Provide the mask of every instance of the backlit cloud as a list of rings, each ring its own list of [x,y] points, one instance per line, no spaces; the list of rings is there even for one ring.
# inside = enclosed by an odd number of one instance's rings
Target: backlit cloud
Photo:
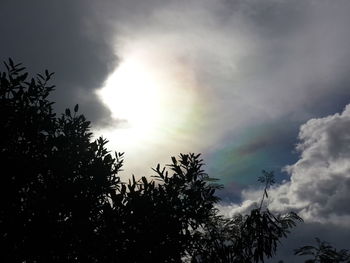
[[[285,170],[290,176],[290,180],[270,189],[269,194],[268,205],[271,210],[283,213],[289,211],[296,211],[307,222],[330,223],[342,225],[349,227],[350,211],[348,204],[350,197],[350,165],[349,161],[350,155],[350,104],[342,112],[322,118],[312,119],[301,126],[299,136],[300,141],[296,147],[297,151],[301,154],[299,160],[293,165],[286,166]],[[242,206],[235,205],[222,208],[225,213],[233,214],[237,212],[243,212],[252,208],[259,200],[261,196],[261,191],[257,190],[244,190],[242,194],[244,201]]]
[[[105,1],[101,4],[92,4],[95,13],[94,19],[104,22],[113,40],[110,44],[120,61],[127,60],[130,54],[140,53],[147,54],[146,64],[154,65],[152,70],[171,76],[172,82],[176,82],[184,96],[177,96],[178,104],[186,97],[186,91],[197,99],[191,107],[195,108],[195,117],[183,118],[182,129],[176,129],[176,136],[172,136],[159,147],[157,153],[148,151],[149,161],[145,162],[141,169],[166,161],[169,155],[174,154],[181,150],[209,153],[209,162],[215,152],[232,146],[228,140],[241,140],[239,136],[249,129],[259,129],[268,122],[274,124],[283,121],[285,126],[291,124],[291,129],[308,119],[333,112],[350,97],[349,89],[343,84],[350,82],[345,70],[349,67],[350,55],[350,35],[348,10],[350,10],[350,2],[340,1],[329,6],[328,1],[222,1],[146,1],[141,4],[136,1]],[[252,146],[250,141],[246,140],[247,145],[240,145],[237,151],[259,149]],[[139,156],[140,152],[126,149],[128,157],[134,160],[133,156]],[[272,138],[264,138],[265,148],[272,144],[276,134]],[[191,76],[191,83],[182,83],[181,76]],[[118,148],[118,143],[108,134],[113,148]],[[235,178],[237,176],[224,173],[214,176]],[[181,75],[176,75],[176,69],[181,68]],[[148,150],[157,147],[149,143]],[[171,118],[178,115],[175,109]],[[214,174],[220,171],[211,167]],[[167,90],[166,83],[162,87]],[[110,128],[116,126],[111,123]]]

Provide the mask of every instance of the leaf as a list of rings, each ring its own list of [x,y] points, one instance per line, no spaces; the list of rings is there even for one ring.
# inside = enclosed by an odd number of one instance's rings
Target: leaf
[[[143,183],[145,186],[148,185],[148,181],[147,181],[146,177],[142,176],[144,177],[141,178]]]
[[[14,64],[12,59],[10,57],[9,59],[9,63],[12,68],[14,68]]]
[[[5,62],[3,62],[8,72],[9,71],[10,71],[8,64]]]
[[[265,195],[268,199],[268,194],[266,188],[265,190],[264,193],[265,191]]]
[[[67,116],[71,116],[71,113],[69,108],[68,107],[65,111],[65,113]]]
[[[77,113],[79,108],[78,104],[76,104],[74,108],[74,112]]]
[[[45,78],[39,73],[36,75],[43,80],[45,80]]]
[[[19,80],[22,81],[23,81],[27,78],[28,74],[29,73],[24,73],[23,75],[19,76]]]

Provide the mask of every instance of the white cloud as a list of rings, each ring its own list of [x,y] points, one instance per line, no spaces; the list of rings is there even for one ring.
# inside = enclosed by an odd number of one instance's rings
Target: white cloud
[[[299,160],[292,165],[285,167],[285,171],[290,175],[290,180],[272,188],[269,192],[268,206],[270,210],[280,213],[295,211],[304,219],[305,223],[297,226],[286,240],[282,240],[283,245],[279,247],[276,257],[267,262],[274,262],[278,259],[282,259],[286,262],[299,262],[305,258],[293,256],[293,250],[302,246],[314,244],[314,238],[318,236],[322,240],[330,242],[335,247],[348,249],[347,244],[349,239],[350,217],[349,201],[350,195],[350,103],[342,112],[322,118],[312,119],[300,127],[299,142],[295,149],[301,154]],[[246,213],[257,206],[261,200],[262,190],[246,189],[242,192],[242,205],[232,204],[222,204],[218,206],[222,214],[229,216],[239,213]]]
[[[300,143],[295,147],[300,153],[300,158],[295,164],[287,166],[285,169],[290,175],[290,181],[284,183],[269,190],[269,209],[279,212],[296,211],[306,222],[335,223],[350,226],[350,209],[348,203],[350,199],[350,108],[349,104],[342,113],[332,115],[327,117],[309,120],[308,122],[301,126],[299,136]],[[221,208],[225,214],[231,214],[249,209],[254,201],[257,202],[261,193],[255,190],[245,190],[242,194],[244,201],[241,207],[233,206],[228,206]]]

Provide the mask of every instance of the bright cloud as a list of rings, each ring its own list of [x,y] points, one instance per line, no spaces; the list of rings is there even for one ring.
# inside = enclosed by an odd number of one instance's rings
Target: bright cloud
[[[350,128],[350,105],[348,105],[342,113],[332,115],[322,118],[312,119],[301,126],[299,136],[300,143],[295,147],[300,154],[300,158],[295,164],[287,166],[285,169],[290,176],[291,180],[269,190],[269,209],[279,212],[295,211],[308,222],[331,223],[343,224],[349,226],[350,212],[348,204],[348,200],[350,200]],[[262,192],[254,190],[245,190],[242,194],[244,201],[242,206],[222,206],[223,213],[230,214],[238,212],[243,212],[252,207],[257,203]]]
[[[348,81],[348,74],[343,70],[349,67],[350,52],[348,48],[350,44],[349,31],[349,2],[340,1],[330,6],[326,1],[274,1],[241,0],[227,1],[220,0],[210,1],[165,1],[150,0],[143,2],[123,1],[119,2],[107,1],[94,7],[96,18],[105,22],[113,39],[112,43],[116,54],[120,59],[119,69],[125,67],[124,61],[130,60],[130,55],[143,53],[141,58],[133,55],[133,59],[145,61],[144,53],[147,53],[146,68],[157,75],[171,76],[161,83],[162,92],[166,92],[174,82],[182,96],[176,97],[178,107],[172,115],[166,113],[170,120],[179,119],[181,128],[171,129],[175,126],[165,124],[173,135],[164,140],[163,144],[154,146],[155,142],[141,145],[146,149],[143,153],[129,149],[125,150],[132,165],[146,152],[148,157],[139,171],[146,170],[181,150],[201,152],[205,153],[214,149],[221,149],[231,145],[227,140],[240,140],[239,135],[252,127],[285,120],[286,125],[293,122],[298,124],[327,111],[334,110],[335,105],[344,105],[344,101],[337,103],[350,94],[341,83]],[[194,97],[196,101],[190,108],[190,114],[183,118],[177,111],[183,109],[183,99]],[[111,141],[110,148],[118,149],[118,142],[111,133],[104,133]],[[183,82],[183,76],[190,76],[191,82]],[[158,119],[160,110],[151,113]],[[112,123],[108,129],[116,129]]]

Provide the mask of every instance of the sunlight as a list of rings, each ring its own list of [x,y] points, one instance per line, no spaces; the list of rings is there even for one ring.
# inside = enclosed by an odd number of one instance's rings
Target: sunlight
[[[130,58],[120,64],[116,71],[108,78],[103,89],[98,92],[99,95],[104,103],[108,106],[112,113],[112,118],[119,120],[122,124],[122,128],[130,129],[135,133],[136,131],[145,135],[152,130],[156,124],[161,118],[162,113],[161,108],[161,103],[162,97],[161,90],[159,86],[159,82],[154,75],[146,66],[136,59]]]
[[[113,73],[108,78],[101,89],[97,91],[97,94],[104,104],[111,110],[112,118],[116,120],[116,125],[111,125],[102,131],[103,135],[110,139],[112,147],[116,146],[119,151],[142,153],[156,145],[167,144],[178,144],[173,139],[178,137],[181,138],[181,134],[190,126],[189,118],[193,112],[193,102],[194,100],[193,89],[194,84],[191,72],[186,72],[186,67],[178,63],[167,64],[167,59],[136,53],[124,58]]]

